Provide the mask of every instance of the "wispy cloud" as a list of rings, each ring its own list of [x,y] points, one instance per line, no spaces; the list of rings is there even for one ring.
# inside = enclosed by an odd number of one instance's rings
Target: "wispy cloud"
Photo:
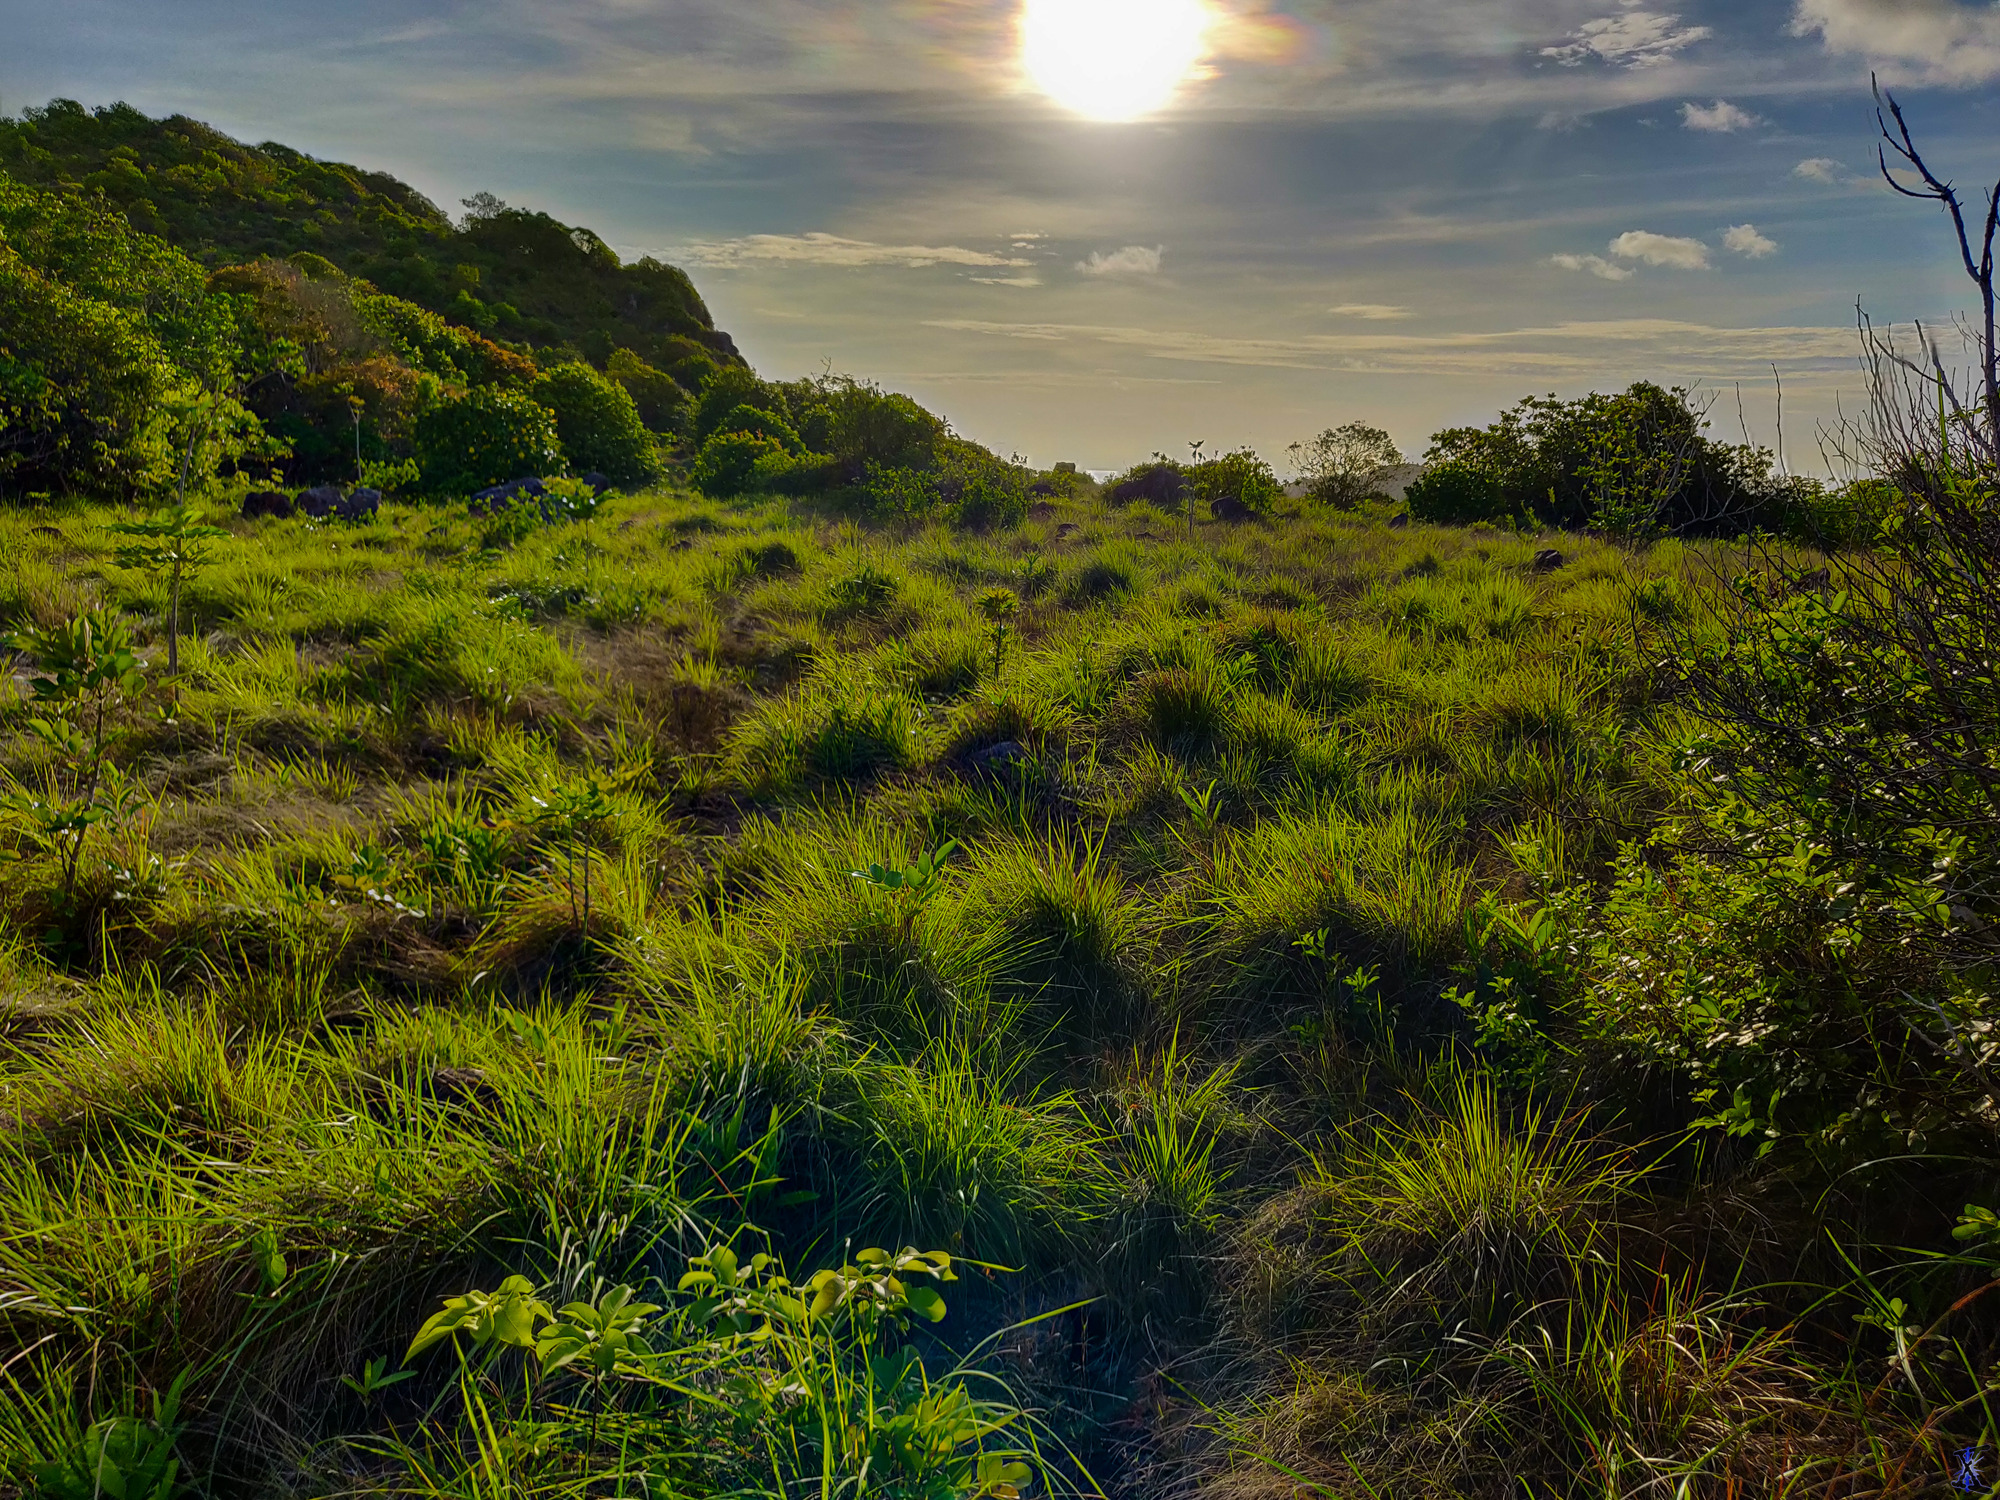
[[[1754,225],[1748,223],[1727,228],[1723,236],[1724,247],[1731,252],[1755,259],[1766,258],[1776,253],[1780,247],[1777,243],[1758,230]]]
[[[801,235],[759,234],[721,241],[698,242],[673,248],[671,255],[701,267],[727,269],[762,263],[858,268],[863,267],[921,268],[940,264],[984,268],[1025,268],[1034,265],[1031,260],[956,246],[891,245],[815,232]]]
[[[1685,129],[1710,133],[1731,133],[1752,128],[1764,122],[1759,117],[1726,100],[1717,100],[1711,105],[1704,106],[1693,102],[1686,102],[1681,105],[1682,122]]]
[[[1637,319],[1566,322],[1549,326],[1431,336],[1377,333],[1261,338],[1141,327],[946,319],[925,324],[940,330],[1051,344],[1094,344],[1135,350],[1159,359],[1287,369],[1363,370],[1382,373],[1566,375],[1587,378],[1605,368],[1628,371],[1641,362],[1703,375],[1769,368],[1769,363],[1812,370],[1844,367],[1853,357],[1853,330],[1840,327],[1778,327],[1726,328],[1671,320]]]
[[[1845,170],[1843,163],[1829,157],[1813,157],[1800,161],[1793,169],[1793,175],[1800,178],[1827,184],[1836,184],[1842,181]]]
[[[979,284],[1020,288],[1034,288],[1043,284],[1040,278],[1032,275],[1002,277],[973,276],[967,279]]]
[[[1075,266],[1078,271],[1088,275],[1156,275],[1162,268],[1164,257],[1164,246],[1152,247],[1129,245],[1112,252],[1094,252]]]
[[[1712,27],[1682,24],[1680,15],[1629,8],[1620,13],[1587,21],[1565,43],[1541,49],[1541,54],[1571,68],[1593,60],[1614,66],[1637,69],[1656,66],[1671,60],[1688,47],[1713,35]]]
[[[1818,35],[1830,50],[1883,62],[1901,62],[1924,81],[1958,85],[1985,83],[2000,77],[2000,6],[1956,0],[1797,0],[1791,29],[1799,36]]]
[[[1598,255],[1561,252],[1550,256],[1551,263],[1564,269],[1586,271],[1603,279],[1616,282],[1630,279],[1635,274],[1630,267],[1618,265]]]
[[[1611,241],[1609,248],[1612,254],[1622,259],[1635,260],[1651,266],[1688,270],[1707,270],[1710,264],[1708,247],[1699,239],[1668,236],[1649,231],[1626,231]]]
[[[1404,319],[1411,315],[1407,307],[1398,305],[1363,303],[1343,303],[1328,309],[1333,315],[1371,321],[1387,321]]]

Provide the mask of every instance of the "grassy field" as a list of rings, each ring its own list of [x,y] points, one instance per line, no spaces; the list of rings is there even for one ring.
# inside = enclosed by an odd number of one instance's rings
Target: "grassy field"
[[[1744,562],[1740,549],[1391,524],[1387,508],[1196,524],[1080,489],[1007,532],[885,531],[773,501],[724,506],[669,489],[614,499],[586,521],[526,527],[394,503],[365,525],[233,521],[183,588],[179,679],[167,680],[162,577],[120,565],[111,508],[0,511],[0,624],[45,632],[100,604],[130,620],[145,673],[100,687],[68,740],[37,730],[28,654],[0,711],[0,1028],[0,1485],[55,1495],[243,1494],[965,1496],[1074,1492],[1215,1497],[1920,1495],[1990,1423],[1948,1374],[1919,1378],[1878,1246],[1906,1243],[1931,1289],[1980,1284],[1948,1237],[1955,1200],[1858,1216],[1861,1187],[1763,1170],[1746,1132],[1689,1131],[1684,1089],[1509,997],[1598,960],[1567,946],[1621,858],[1685,797],[1681,723],[1657,663]],[[87,776],[97,811],[80,831],[51,821]],[[471,1292],[428,1347],[403,1360],[427,1318]]]

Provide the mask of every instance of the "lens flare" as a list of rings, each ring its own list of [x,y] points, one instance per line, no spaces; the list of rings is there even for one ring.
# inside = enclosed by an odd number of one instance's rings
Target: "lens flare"
[[[1213,18],[1207,0],[1024,0],[1021,16],[1022,63],[1029,78],[1055,103],[1089,119],[1126,122],[1157,112],[1170,103],[1181,86],[1197,73],[1206,55]]]

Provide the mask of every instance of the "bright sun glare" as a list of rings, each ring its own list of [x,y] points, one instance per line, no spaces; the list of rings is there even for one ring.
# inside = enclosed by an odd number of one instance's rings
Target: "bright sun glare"
[[[1162,109],[1203,59],[1211,16],[1206,0],[1025,0],[1022,16],[1022,59],[1030,79],[1056,103],[1088,118],[1106,121],[1133,120]]]

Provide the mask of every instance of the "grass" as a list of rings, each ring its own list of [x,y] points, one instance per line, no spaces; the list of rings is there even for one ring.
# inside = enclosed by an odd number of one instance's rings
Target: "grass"
[[[238,521],[190,586],[175,713],[152,692],[120,721],[130,796],[86,834],[74,898],[29,805],[61,765],[30,734],[21,689],[0,683],[0,1363],[0,1486],[12,1494],[181,1382],[172,1446],[194,1493],[636,1494],[642,1448],[655,1495],[838,1491],[861,1460],[776,1414],[727,1438],[693,1419],[719,1388],[537,1383],[518,1352],[362,1393],[369,1360],[390,1372],[439,1300],[523,1274],[555,1304],[630,1283],[681,1318],[680,1276],[717,1244],[766,1249],[799,1270],[845,1265],[866,1244],[964,1257],[947,1321],[904,1342],[940,1380],[1001,1380],[1077,1450],[1036,1460],[1042,1490],[1195,1496],[1907,1494],[1984,1421],[1983,1323],[1964,1312],[1927,1349],[1972,1360],[1916,1389],[1879,1389],[1885,1298],[1964,1297],[1989,1273],[1914,1212],[1876,1211],[1934,1251],[1893,1258],[1803,1164],[1768,1172],[1656,1127],[1665,1081],[1554,1025],[1583,957],[1558,934],[1504,953],[1483,925],[1493,912],[1587,906],[1678,795],[1675,708],[1657,700],[1646,631],[1700,620],[1703,592],[1736,566],[1720,548],[1562,538],[1563,568],[1533,572],[1538,539],[1296,510],[1242,526],[1104,505],[1086,488],[1013,531],[867,530],[767,499],[723,508],[667,487],[507,542],[461,510],[393,505],[358,527]],[[96,602],[131,613],[159,670],[158,586],[115,565],[109,507],[0,511],[0,626],[51,625]],[[830,1433],[914,1415],[831,1403],[857,1367],[797,1345]],[[998,656],[976,600],[998,586],[1022,601]],[[940,872],[922,889],[857,878],[931,853]],[[1541,1076],[1493,1038],[1547,1032]]]

